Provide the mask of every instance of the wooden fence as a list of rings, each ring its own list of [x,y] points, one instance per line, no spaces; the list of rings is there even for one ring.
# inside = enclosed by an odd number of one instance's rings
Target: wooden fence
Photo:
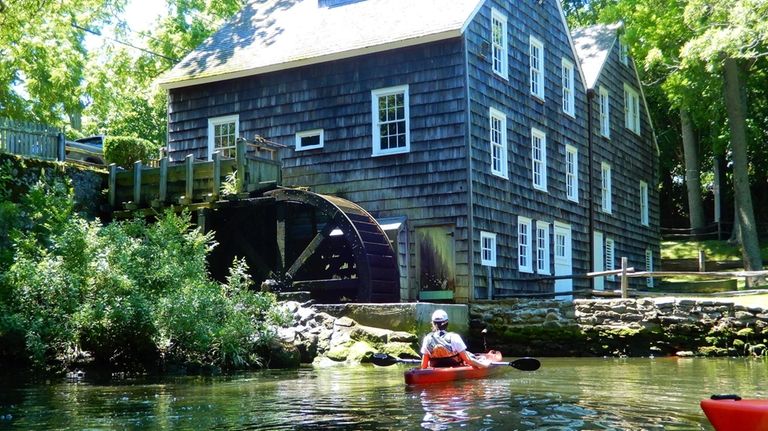
[[[508,298],[530,298],[553,297],[577,295],[598,296],[619,296],[623,298],[629,298],[629,278],[644,278],[657,279],[682,276],[709,279],[732,279],[736,278],[768,280],[768,271],[664,271],[635,271],[634,267],[629,267],[627,258],[622,256],[620,269],[582,274],[575,274],[525,279],[519,281],[551,283],[556,280],[569,279],[592,279],[596,277],[615,276],[620,276],[620,289],[614,290],[597,291],[589,289],[578,289],[562,292],[512,293],[499,292],[493,294],[493,299]],[[634,295],[652,294],[651,292],[641,291],[634,291]],[[655,290],[653,294],[658,294],[659,290]]]
[[[63,133],[57,128],[47,125],[37,123],[13,120],[0,118],[0,152],[4,152],[17,155],[42,159],[63,161],[65,157],[65,138]]]

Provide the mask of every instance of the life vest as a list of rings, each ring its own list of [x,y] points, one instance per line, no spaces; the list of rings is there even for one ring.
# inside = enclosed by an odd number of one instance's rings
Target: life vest
[[[464,365],[459,355],[460,352],[454,352],[450,337],[446,337],[447,333],[444,331],[436,331],[431,333],[427,340],[427,347],[430,357],[430,366],[435,367],[450,367]]]

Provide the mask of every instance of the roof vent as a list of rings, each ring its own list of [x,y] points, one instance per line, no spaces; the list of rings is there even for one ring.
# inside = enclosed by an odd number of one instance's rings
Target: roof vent
[[[331,8],[345,5],[360,2],[365,0],[318,0],[319,7],[324,7]]]

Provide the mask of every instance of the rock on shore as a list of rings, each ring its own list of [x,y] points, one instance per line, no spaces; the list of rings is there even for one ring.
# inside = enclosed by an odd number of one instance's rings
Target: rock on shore
[[[396,331],[362,325],[347,317],[337,318],[323,312],[318,312],[312,307],[305,307],[295,301],[287,301],[279,304],[294,316],[291,326],[277,328],[277,339],[270,352],[268,367],[273,368],[288,368],[297,367],[302,363],[310,363],[316,366],[332,366],[341,364],[350,365],[368,361],[373,353],[384,352],[394,356],[415,358],[419,356],[414,349],[418,340],[416,335],[408,332]]]

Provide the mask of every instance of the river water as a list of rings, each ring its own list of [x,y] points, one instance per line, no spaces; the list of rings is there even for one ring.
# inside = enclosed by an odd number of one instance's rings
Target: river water
[[[699,400],[715,393],[737,393],[746,398],[768,398],[768,359],[637,358],[541,358],[542,366],[536,373],[513,370],[492,379],[459,382],[410,388],[403,383],[404,364],[387,367],[362,366],[269,371],[222,377],[195,377],[125,380],[103,384],[85,380],[75,383],[62,380],[40,383],[0,384],[0,429],[47,430],[356,430],[628,430],[713,430],[698,406]]]

